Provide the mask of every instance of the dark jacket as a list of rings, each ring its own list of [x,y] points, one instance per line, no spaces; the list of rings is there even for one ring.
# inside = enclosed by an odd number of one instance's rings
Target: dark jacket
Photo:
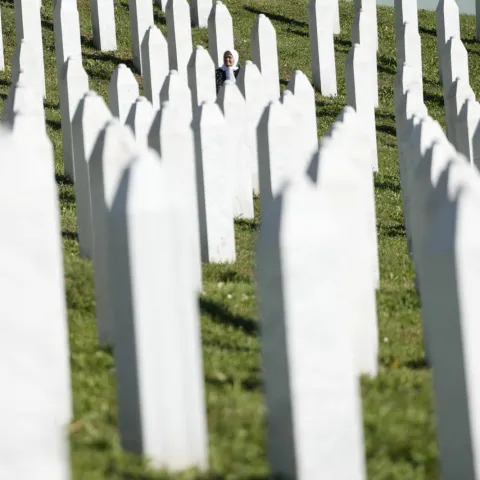
[[[217,95],[221,87],[226,80],[226,73],[222,68],[218,68],[216,71],[216,87]],[[234,72],[234,75],[236,79],[240,70],[240,66],[237,66],[237,68]]]

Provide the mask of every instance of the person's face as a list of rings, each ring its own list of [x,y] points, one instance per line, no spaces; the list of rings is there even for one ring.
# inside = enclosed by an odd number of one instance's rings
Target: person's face
[[[224,62],[225,66],[230,67],[232,67],[234,62],[234,60],[233,56],[230,52],[226,52],[224,56]]]

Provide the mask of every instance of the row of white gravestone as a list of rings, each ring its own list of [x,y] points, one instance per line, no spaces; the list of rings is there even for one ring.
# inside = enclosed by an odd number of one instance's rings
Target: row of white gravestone
[[[480,211],[480,173],[448,140],[439,124],[429,117],[421,96],[419,84],[412,83],[404,88],[399,80],[396,87],[397,107],[396,111],[400,167],[407,233],[414,261],[417,285],[421,299],[423,331],[426,357],[433,371],[438,438],[442,478],[450,480],[458,478],[477,478],[480,458],[477,439],[480,433],[477,417],[480,391],[476,373],[479,360],[476,346],[480,337],[477,319],[480,306],[476,289],[471,287],[478,281],[480,254],[478,247],[480,233],[476,221]]]
[[[371,266],[371,217],[374,204],[370,143],[362,124],[362,117],[350,107],[346,107],[321,143],[318,154],[313,157],[307,172],[289,179],[264,209],[257,249],[257,278],[268,430],[268,452],[272,473],[287,478],[313,478],[366,479],[359,374],[375,375],[377,368],[378,336],[376,313],[374,276]],[[353,229],[358,235],[353,245],[350,234]],[[345,291],[353,295],[345,302]]]

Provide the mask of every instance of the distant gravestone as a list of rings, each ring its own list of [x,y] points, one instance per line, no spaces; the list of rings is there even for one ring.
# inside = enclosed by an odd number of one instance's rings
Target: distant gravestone
[[[129,12],[130,13],[131,43],[133,62],[138,71],[143,75],[143,71],[141,45],[148,30],[154,23],[153,8],[153,4],[152,0],[128,0]]]
[[[233,213],[235,217],[250,219],[254,218],[254,212],[252,182],[251,168],[252,160],[250,156],[251,152],[247,145],[247,114],[245,100],[238,88],[232,81],[227,80],[220,89],[218,99],[218,103],[224,115],[228,129],[227,135],[230,155],[228,155],[228,161],[232,163],[233,205]]]
[[[107,226],[108,214],[112,207],[114,197],[123,174],[136,150],[135,140],[130,129],[115,118],[108,122],[99,134],[91,155],[90,166],[90,188],[94,243],[93,265],[95,294],[95,307],[97,322],[97,328],[100,345],[114,345],[115,341],[114,335],[113,298],[110,290],[112,281],[109,277],[108,262],[108,252],[111,242],[108,237],[108,230]]]
[[[17,45],[12,58],[12,83],[15,83],[18,79],[20,71],[23,72],[24,81],[43,98],[43,94],[41,86],[38,81],[39,73],[36,67],[35,57],[36,53],[31,44],[22,39]]]
[[[404,24],[407,23],[411,26],[412,30],[418,32],[418,13],[417,0],[394,0],[395,22],[395,30],[397,54],[397,59],[399,56],[399,51],[403,51],[404,47],[404,36],[402,30]],[[397,68],[401,65],[397,64]]]
[[[31,55],[28,60],[30,63],[27,68],[33,73],[34,88],[38,90],[43,98],[46,95],[43,44],[41,18],[40,10],[41,4],[40,0],[15,0],[14,4],[15,12],[15,19],[16,41],[18,47],[22,41],[25,41],[31,51]]]
[[[209,51],[216,68],[218,68],[223,65],[223,59],[225,51],[234,47],[233,21],[226,5],[219,0],[216,0],[208,18],[208,39]]]
[[[160,90],[170,70],[168,52],[168,44],[160,29],[155,26],[151,26],[148,30],[143,40],[141,48],[142,52],[143,80],[143,89],[145,97],[150,101],[155,109],[160,108]]]
[[[443,63],[444,56],[443,54],[448,40],[452,37],[461,38],[460,34],[459,11],[458,6],[455,0],[439,0],[436,9],[436,23],[437,45],[438,66],[440,79],[440,82],[443,83],[444,68]]]
[[[188,65],[188,85],[190,89],[192,102],[192,111],[196,112],[203,102],[215,102],[216,96],[215,65],[209,53],[201,46],[197,46],[193,52]]]
[[[210,12],[212,8],[212,0],[190,0],[191,22],[193,27],[197,27],[204,28],[208,26],[208,19]]]
[[[378,369],[378,359],[379,337],[377,321],[375,291],[375,281],[370,246],[371,238],[367,216],[369,199],[365,183],[366,178],[358,168],[365,170],[366,162],[361,168],[358,164],[358,158],[354,158],[345,141],[335,135],[322,138],[318,154],[314,156],[308,169],[308,173],[318,188],[326,193],[336,204],[336,216],[339,223],[356,232],[356,243],[351,245],[350,254],[354,254],[355,261],[350,262],[350,280],[362,278],[366,280],[360,284],[354,282],[348,290],[352,292],[348,307],[349,328],[354,356],[355,371],[360,375],[376,376]]]
[[[102,97],[92,91],[88,91],[79,104],[72,122],[72,132],[74,156],[75,180],[75,192],[77,219],[77,229],[81,256],[92,259],[93,255],[93,229],[90,188],[90,164],[92,152],[100,132],[111,118],[110,112]]]
[[[480,265],[478,247],[480,234],[477,219],[480,213],[480,180],[477,171],[462,166],[462,162],[451,162],[446,170],[435,192],[437,211],[431,218],[430,226],[423,245],[423,253],[425,261],[425,281],[422,285],[423,304],[428,304],[428,323],[435,326],[430,333],[433,368],[433,381],[435,397],[436,423],[438,427],[438,439],[442,478],[447,480],[459,478],[475,478],[478,468],[478,424],[476,420],[479,389],[477,370],[479,351],[476,344],[480,296],[471,286],[477,284]],[[459,169],[456,188],[452,191],[454,171]],[[450,355],[444,355],[447,348]]]
[[[0,421],[2,425],[0,475],[4,478],[26,479],[39,477],[60,480],[70,478],[70,457],[68,435],[68,426],[72,417],[72,408],[67,314],[65,293],[59,204],[57,187],[55,181],[52,148],[39,150],[37,140],[49,142],[43,132],[29,131],[29,143],[23,138],[2,129],[0,133],[0,147],[2,152],[0,164],[0,220],[5,229],[1,238],[0,259],[2,266],[0,273],[0,284],[3,294],[0,310],[2,325],[0,360],[3,389],[0,401]],[[25,452],[31,453],[26,461]]]
[[[468,53],[460,39],[456,37],[452,37],[448,40],[443,52],[443,57],[442,61],[443,69],[442,75],[443,81],[444,97],[446,97],[452,85],[456,78],[460,78],[469,85],[469,72]]]
[[[70,0],[57,0],[54,9],[54,20],[53,22],[54,28],[56,63],[57,76],[60,76],[62,68],[64,64],[70,56],[81,57],[82,54],[81,47],[80,22],[77,7],[77,3]]]
[[[459,77],[458,76],[451,85],[447,94],[444,100],[445,110],[445,115],[447,136],[450,142],[458,149],[459,145],[458,146],[457,134],[461,124],[458,124],[458,120],[462,106],[469,99],[475,102],[475,95],[468,82]]]
[[[415,69],[410,65],[404,62],[403,64],[398,67],[394,82],[394,104],[396,128],[397,146],[403,134],[403,125],[406,119],[402,112],[402,108],[405,101],[405,97],[406,91],[413,85],[423,102],[423,88],[418,82],[417,73]]]
[[[199,216],[194,136],[191,126],[191,119],[184,115],[178,114],[178,110],[175,105],[165,100],[155,117],[150,130],[148,139],[149,147],[153,149],[159,153],[161,160],[164,164],[172,183],[189,206],[188,210],[190,214],[189,223],[191,230],[192,251],[193,259],[192,264],[198,288],[201,289],[202,283]]]
[[[306,166],[296,161],[291,140],[293,128],[292,120],[286,107],[279,102],[272,102],[265,110],[260,120],[257,130],[259,177],[260,187],[260,203],[262,212],[285,185],[299,174],[303,174]]]
[[[309,4],[308,13],[311,64],[313,83],[317,89],[319,89],[323,96],[334,97],[337,95],[337,84],[335,62],[335,57],[333,31],[330,19],[332,16],[332,3],[326,0],[311,0]]]
[[[351,337],[344,333],[349,330],[348,303],[341,297],[347,288],[349,274],[348,261],[351,257],[345,244],[345,235],[336,218],[335,203],[314,187],[308,179],[301,177],[296,182],[289,184],[269,206],[261,225],[256,258],[265,396],[267,410],[268,456],[272,474],[281,478],[317,478],[349,480],[364,480],[366,476],[360,390],[352,356]],[[312,378],[318,379],[312,385]]]
[[[265,81],[260,72],[255,64],[247,60],[241,69],[237,78],[237,85],[246,101],[247,117],[247,145],[250,151],[250,157],[252,160],[252,183],[254,194],[259,194],[258,156],[257,133],[258,124],[266,106],[268,105],[270,96]]]
[[[72,126],[73,118],[79,103],[85,94],[89,89],[89,81],[88,76],[83,68],[81,56],[72,56],[67,59],[62,69],[59,81],[61,86],[59,92],[61,96],[60,100],[62,117],[62,141],[63,149],[64,169],[65,175],[74,180],[74,155],[72,137]]]
[[[114,0],[90,0],[91,10],[91,15],[93,39],[93,43],[96,48],[102,51],[114,51],[117,47],[115,23]]]
[[[17,82],[11,85],[8,96],[5,102],[2,112],[2,120],[4,124],[12,126],[14,117],[17,112],[29,112],[29,115],[35,117],[35,123],[36,127],[39,131],[44,132],[46,127],[45,120],[45,114],[43,104],[43,100],[39,92],[33,89],[25,78],[21,70]]]
[[[276,32],[270,20],[263,14],[259,14],[255,20],[251,32],[251,40],[252,60],[257,66],[265,80],[271,102],[279,99],[280,95],[280,87],[278,57]]]
[[[374,101],[371,87],[367,90],[366,86],[371,84],[371,53],[366,50],[359,44],[354,44],[347,56],[345,64],[346,68],[347,100],[347,104],[353,107],[362,118],[362,122],[365,126],[366,133],[371,143],[372,153],[372,168],[374,172],[378,172],[378,159],[376,137],[376,127],[375,120]]]
[[[218,105],[214,103],[204,103],[199,110],[198,116],[194,120],[198,201],[200,225],[201,251],[202,261],[206,263],[231,263],[236,261],[232,193],[233,166],[230,161],[227,132],[227,124]]]
[[[371,90],[371,95],[374,103],[374,107],[378,107],[378,83],[377,60],[377,54],[374,41],[375,39],[373,35],[373,16],[368,11],[361,8],[356,13],[352,26],[352,45],[361,44],[364,55],[368,55],[368,61],[364,68],[368,68],[370,79],[367,84]]]
[[[161,103],[168,101],[171,107],[176,109],[178,115],[181,115],[191,122],[193,117],[192,108],[192,97],[190,89],[187,83],[187,79],[179,74],[176,70],[171,70],[167,76],[160,92],[160,99]]]
[[[333,0],[332,22],[332,24],[333,33],[338,35],[341,31],[340,18],[339,4],[339,0]]]
[[[291,112],[291,115],[294,125],[298,127],[300,131],[301,143],[300,150],[297,154],[299,158],[304,159],[307,165],[311,161],[311,156],[317,152],[318,148],[318,141],[315,94],[314,90],[309,80],[305,74],[297,69],[290,78],[287,89],[293,93],[297,101],[295,110]]]
[[[148,148],[148,135],[155,115],[155,111],[153,108],[151,103],[144,97],[140,95],[132,106],[126,120],[125,124],[130,127],[134,135],[138,149],[144,149]]]
[[[371,26],[371,30],[372,42],[376,51],[378,51],[378,32],[377,9],[377,2],[374,0],[354,0],[354,7],[356,15],[362,9],[368,17]]]
[[[420,34],[418,32],[418,27],[409,23],[405,22],[401,28],[400,37],[402,40],[399,46],[397,46],[397,67],[402,65],[403,63],[407,63],[413,69],[416,81],[423,87],[422,57],[421,42]]]
[[[461,153],[473,164],[480,170],[480,104],[472,98],[467,98],[462,106],[457,120],[457,124],[455,129],[457,146],[457,150]]]
[[[201,470],[208,470],[208,443],[199,314],[197,296],[189,251],[188,207],[175,190],[158,155],[152,150],[147,150],[134,157],[122,177],[108,216],[108,238],[111,239],[108,263],[112,289],[113,311],[115,322],[115,360],[118,406],[118,422],[122,446],[127,451],[146,456],[154,468],[177,471],[195,467]]]
[[[124,123],[132,105],[139,96],[139,86],[137,81],[131,70],[124,64],[119,64],[114,71],[109,82],[108,93],[108,103],[113,116],[119,118],[120,122]]]
[[[168,0],[166,7],[166,15],[169,61],[170,69],[175,70],[186,79],[187,77],[187,66],[193,50],[190,14],[190,8],[187,0]]]

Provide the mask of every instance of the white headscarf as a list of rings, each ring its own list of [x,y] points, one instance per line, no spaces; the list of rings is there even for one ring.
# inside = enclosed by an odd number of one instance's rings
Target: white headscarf
[[[234,83],[236,83],[235,72],[238,68],[237,66],[239,58],[239,54],[236,50],[232,48],[225,51],[224,55],[228,52],[232,54],[233,58],[233,64],[230,68],[224,65],[220,67],[226,74],[226,80],[230,80]]]

